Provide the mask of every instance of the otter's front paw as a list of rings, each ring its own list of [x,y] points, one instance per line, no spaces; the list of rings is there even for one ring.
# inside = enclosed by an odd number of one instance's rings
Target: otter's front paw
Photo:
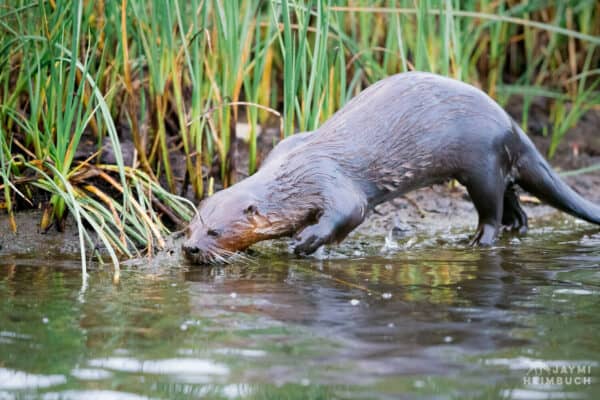
[[[300,233],[296,235],[294,242],[294,253],[297,255],[307,255],[314,252],[322,245],[328,243],[331,235],[331,231],[324,228],[320,223],[315,225],[311,225],[302,230]]]

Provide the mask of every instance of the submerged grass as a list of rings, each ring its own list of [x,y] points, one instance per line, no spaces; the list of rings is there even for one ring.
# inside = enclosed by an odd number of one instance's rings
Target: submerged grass
[[[189,0],[121,0],[112,2],[81,0],[0,0],[0,207],[7,211],[10,230],[16,231],[13,210],[25,207],[43,207],[41,228],[62,227],[68,210],[76,219],[81,235],[82,260],[86,249],[109,255],[116,266],[120,256],[135,256],[161,248],[170,229],[184,224],[193,215],[193,205],[179,196],[190,187],[196,199],[210,191],[215,178],[225,186],[232,184],[237,170],[235,145],[239,121],[248,122],[248,173],[254,173],[259,163],[258,127],[278,123],[281,109],[281,137],[317,127],[365,86],[392,73],[422,69],[453,77],[478,85],[504,105],[512,95],[523,96],[523,125],[535,96],[551,101],[550,125],[545,133],[552,138],[550,157],[567,132],[589,108],[600,106],[600,50],[600,6],[595,0],[565,1],[351,0],[257,0],[249,1]]]

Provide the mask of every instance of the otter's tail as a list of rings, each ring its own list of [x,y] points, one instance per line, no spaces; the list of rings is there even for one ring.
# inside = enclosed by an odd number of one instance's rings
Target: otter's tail
[[[538,197],[545,202],[560,210],[579,218],[595,224],[600,224],[600,206],[597,205],[583,198],[567,185],[561,179],[552,169],[537,150],[531,141],[523,131],[515,124],[513,124],[514,129],[519,135],[524,146],[523,150],[517,163],[517,167],[518,173],[517,182],[522,188]]]

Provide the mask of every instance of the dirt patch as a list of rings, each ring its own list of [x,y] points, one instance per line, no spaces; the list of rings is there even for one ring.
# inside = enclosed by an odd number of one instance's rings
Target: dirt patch
[[[434,235],[438,232],[447,231],[463,231],[473,234],[477,223],[477,213],[466,191],[462,186],[437,185],[430,188],[421,189],[382,205],[376,209],[380,214],[373,214],[355,231],[355,235],[372,236],[382,236],[394,231],[400,234]],[[565,178],[566,182],[580,194],[593,202],[600,203],[600,173],[595,173]],[[556,209],[541,203],[534,202],[535,199],[522,192],[522,201],[525,211],[530,219],[530,224],[535,225],[537,219],[560,213]]]
[[[10,232],[8,218],[6,214],[0,215],[0,257],[11,255],[20,255],[33,257],[43,259],[47,257],[55,257],[63,255],[70,257],[74,257],[79,255],[79,238],[77,228],[72,217],[67,217],[64,232],[59,232],[53,228],[45,233],[40,230],[40,223],[42,216],[42,211],[38,210],[19,211],[15,215],[17,226],[17,233]]]

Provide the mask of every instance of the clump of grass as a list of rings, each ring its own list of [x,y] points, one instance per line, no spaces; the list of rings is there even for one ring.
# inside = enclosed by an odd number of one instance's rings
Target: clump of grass
[[[82,267],[86,267],[86,247],[93,250],[103,247],[117,269],[120,254],[129,257],[140,254],[137,249],[145,247],[149,252],[164,245],[163,236],[169,232],[155,209],[162,206],[174,220],[187,220],[192,216],[193,205],[166,191],[146,174],[124,164],[118,135],[106,94],[113,90],[99,87],[108,71],[106,46],[101,50],[101,36],[94,37],[83,34],[90,26],[84,27],[84,1],[74,1],[65,11],[57,12],[58,5],[47,4],[39,6],[43,19],[48,25],[38,26],[39,20],[17,12],[12,14],[15,29],[11,29],[13,36],[5,39],[12,47],[5,46],[0,63],[7,66],[0,76],[5,88],[13,84],[17,90],[4,97],[0,111],[0,132],[1,136],[0,157],[5,205],[8,211],[11,229],[16,232],[13,214],[13,194],[31,203],[26,193],[32,193],[34,187],[50,195],[40,223],[43,231],[55,223],[62,229],[67,210],[74,216],[80,236]],[[76,152],[85,133],[93,137],[107,136],[115,153],[116,165],[106,165],[91,162],[95,154],[86,160],[75,161]],[[14,58],[24,58],[26,55],[30,61],[14,63]],[[94,231],[98,241],[91,238],[88,231]],[[51,31],[46,29],[51,26],[58,27]],[[100,185],[106,186],[110,191],[104,190]]]
[[[600,105],[598,63],[600,59],[600,10],[595,1],[553,2],[414,0],[299,0],[229,1],[207,0],[122,0],[116,2],[73,0],[52,0],[31,3],[25,0],[0,1],[0,206],[7,211],[10,229],[16,230],[13,213],[16,206],[38,206],[39,192],[48,193],[42,200],[42,229],[63,224],[68,211],[77,220],[82,239],[82,260],[85,248],[105,247],[116,266],[120,256],[138,256],[140,247],[150,252],[160,247],[169,231],[164,221],[170,219],[172,227],[185,222],[193,214],[193,206],[179,196],[189,187],[198,200],[211,191],[216,178],[224,187],[235,182],[236,125],[243,119],[251,125],[248,145],[248,173],[253,173],[259,164],[258,125],[282,124],[280,137],[316,128],[368,84],[394,73],[416,69],[430,71],[464,80],[483,88],[504,105],[513,94],[524,97],[522,121],[525,126],[532,98],[544,96],[551,100],[551,154],[587,109]],[[116,162],[106,165],[101,155],[109,146]],[[134,153],[126,158],[120,143],[131,140]],[[94,149],[83,158],[77,153],[91,141]],[[183,168],[178,167],[177,158],[184,158]]]

